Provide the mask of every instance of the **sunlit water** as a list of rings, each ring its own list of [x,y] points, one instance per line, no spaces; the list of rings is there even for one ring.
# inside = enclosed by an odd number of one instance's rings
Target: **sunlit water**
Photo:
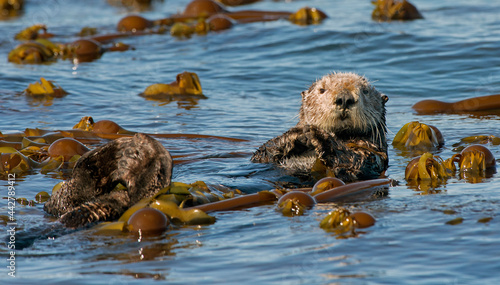
[[[461,138],[479,134],[500,136],[498,116],[441,115],[419,116],[410,107],[419,100],[427,98],[449,101],[500,93],[500,6],[489,1],[413,1],[426,19],[410,22],[376,23],[370,17],[372,6],[369,1],[266,1],[231,10],[253,9],[294,11],[303,6],[316,6],[331,16],[319,26],[299,26],[283,21],[238,25],[228,31],[178,40],[166,34],[122,39],[136,50],[104,54],[98,61],[78,64],[61,60],[49,65],[17,65],[6,62],[7,54],[16,44],[12,35],[30,25],[42,22],[65,43],[84,26],[100,27],[103,32],[111,32],[126,10],[108,5],[105,1],[27,1],[24,16],[13,20],[0,22],[0,130],[4,133],[22,131],[26,128],[69,129],[84,116],[113,120],[129,130],[151,133],[186,133],[216,135],[248,139],[238,143],[215,140],[161,140],[173,155],[192,154],[200,161],[175,166],[173,180],[191,183],[197,180],[234,187],[250,192],[273,188],[269,182],[273,173],[268,166],[249,163],[250,155],[259,145],[296,124],[301,92],[316,79],[332,71],[353,71],[367,76],[378,89],[389,96],[387,119],[390,140],[405,123],[415,120],[437,126],[446,138],[446,145],[438,154],[445,158],[451,157],[453,147]],[[70,284],[143,284],[163,280],[173,284],[271,284],[496,284],[500,278],[500,180],[498,174],[474,184],[454,177],[427,196],[406,186],[404,171],[409,159],[390,147],[389,177],[401,181],[399,186],[391,187],[387,198],[367,202],[361,201],[344,205],[376,216],[376,225],[363,231],[357,238],[339,239],[319,228],[319,220],[336,205],[326,204],[318,205],[301,217],[284,217],[269,205],[238,211],[216,213],[217,223],[208,226],[175,228],[158,237],[139,241],[131,236],[94,236],[85,231],[77,231],[52,240],[40,240],[26,249],[16,251],[16,279],[7,276],[7,249],[2,245],[2,284]],[[148,101],[137,95],[149,85],[158,82],[169,83],[182,71],[197,72],[206,98],[193,103]],[[71,94],[47,104],[34,101],[18,93],[42,76],[55,81]],[[16,179],[17,196],[32,199],[40,191],[50,191],[59,180],[56,176],[36,173]],[[38,206],[16,206],[16,217],[23,231],[36,230],[54,221]],[[143,16],[154,19],[181,11],[188,1],[167,0],[156,4]],[[1,181],[1,197],[7,196],[7,181]],[[496,158],[500,157],[500,147],[488,145]],[[459,217],[464,219],[461,224],[451,225],[445,223]],[[6,200],[2,200],[1,215],[7,215]],[[488,223],[477,222],[483,218],[492,218]]]

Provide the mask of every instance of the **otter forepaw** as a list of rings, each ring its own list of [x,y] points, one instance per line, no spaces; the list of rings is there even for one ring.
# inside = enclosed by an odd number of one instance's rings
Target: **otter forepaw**
[[[68,227],[72,228],[76,228],[84,226],[94,222],[101,221],[105,221],[115,219],[119,217],[122,210],[120,206],[115,206],[108,204],[103,204],[90,202],[81,205],[70,211],[66,213],[59,218],[59,221]]]
[[[306,136],[309,146],[315,150],[317,157],[323,160],[327,161],[329,160],[324,158],[325,154],[334,155],[334,157],[337,149],[338,149],[338,145],[335,139],[333,139],[332,135],[326,132],[321,129],[314,126],[304,126],[304,135]]]

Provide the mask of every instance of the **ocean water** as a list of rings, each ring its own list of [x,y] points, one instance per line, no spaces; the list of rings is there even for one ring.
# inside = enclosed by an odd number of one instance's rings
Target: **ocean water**
[[[499,114],[482,115],[454,114],[418,115],[410,107],[421,99],[435,99],[449,102],[477,96],[500,93],[500,4],[489,1],[445,1],[413,0],[426,19],[407,22],[378,23],[371,19],[372,4],[368,1],[297,0],[291,1],[262,1],[246,6],[227,8],[233,11],[249,9],[295,11],[304,6],[317,7],[330,16],[320,25],[298,26],[284,20],[235,25],[231,30],[178,40],[168,34],[141,36],[119,39],[135,48],[124,52],[108,52],[94,62],[80,63],[64,60],[42,65],[18,65],[7,62],[7,53],[18,44],[12,37],[23,28],[42,22],[57,36],[53,41],[72,42],[83,26],[98,27],[102,33],[114,32],[116,23],[131,11],[102,1],[26,1],[25,13],[17,18],[0,22],[0,125],[1,133],[13,133],[29,128],[68,130],[84,116],[115,121],[126,129],[136,132],[215,135],[245,139],[243,143],[215,140],[159,139],[173,155],[191,155],[195,161],[174,166],[173,181],[191,183],[199,180],[237,188],[249,193],[272,188],[270,166],[249,163],[252,152],[265,141],[296,125],[301,93],[316,79],[330,72],[349,71],[365,75],[376,88],[388,96],[387,121],[389,143],[405,122],[418,121],[436,126],[446,139],[445,146],[436,153],[446,159],[454,154],[453,145],[472,135],[500,135]],[[319,228],[319,221],[337,205],[331,203],[319,204],[299,217],[285,217],[269,205],[244,210],[215,213],[216,224],[173,228],[160,236],[139,241],[132,236],[96,236],[85,230],[71,232],[54,239],[41,239],[25,249],[16,251],[16,279],[7,275],[8,262],[4,259],[0,277],[2,284],[146,284],[160,282],[175,284],[496,284],[500,278],[500,181],[498,173],[474,183],[454,177],[430,193],[414,190],[404,179],[405,167],[411,158],[390,146],[388,176],[400,182],[382,199],[342,204],[352,210],[369,212],[378,220],[373,227],[365,229],[355,238],[342,239]],[[182,71],[198,73],[206,100],[164,102],[147,100],[137,95],[152,83],[169,83]],[[35,234],[55,220],[43,212],[43,203],[32,206],[16,205],[16,218],[20,226],[17,232]],[[16,178],[16,195],[32,200],[39,191],[50,191],[61,177],[36,172]],[[71,94],[50,102],[36,101],[19,93],[41,77],[53,80]],[[140,12],[147,19],[157,19],[182,11],[188,0],[155,1],[151,10]],[[7,197],[8,181],[0,180],[0,196]],[[500,157],[500,146],[486,145],[496,157]],[[7,215],[7,201],[1,199],[0,215]],[[8,257],[8,249],[2,244],[0,251],[2,257]],[[452,225],[446,222],[463,217],[463,223]],[[7,237],[7,225],[1,224],[0,229]],[[491,217],[489,222],[478,222]]]

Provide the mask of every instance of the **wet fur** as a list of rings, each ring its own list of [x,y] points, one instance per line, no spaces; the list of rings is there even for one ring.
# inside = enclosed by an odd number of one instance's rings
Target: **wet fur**
[[[364,77],[351,73],[333,73],[325,76],[311,85],[307,91],[302,92],[302,104],[299,114],[299,123],[293,128],[281,135],[266,142],[255,152],[251,160],[255,162],[268,163],[274,163],[287,170],[293,175],[302,176],[310,175],[311,170],[317,158],[338,177],[346,182],[376,178],[388,168],[385,116],[385,104],[388,99],[385,95],[376,90]]]
[[[137,134],[133,137],[118,139],[84,154],[74,167],[71,179],[65,182],[59,190],[51,196],[44,206],[46,212],[55,216],[64,224],[69,227],[76,228],[93,222],[117,219],[121,215],[131,206],[146,197],[152,197],[156,192],[170,184],[172,169],[172,159],[169,153],[159,142],[144,134]],[[127,190],[113,191],[118,182],[127,188]]]

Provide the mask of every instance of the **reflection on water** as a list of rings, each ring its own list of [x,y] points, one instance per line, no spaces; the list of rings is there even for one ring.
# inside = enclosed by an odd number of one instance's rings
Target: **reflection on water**
[[[265,141],[282,133],[296,124],[302,91],[318,78],[332,71],[352,71],[364,75],[382,92],[388,95],[387,118],[389,143],[406,123],[416,121],[438,127],[446,143],[431,153],[448,159],[472,143],[484,143],[498,160],[500,149],[494,138],[478,141],[467,137],[498,136],[498,113],[417,115],[411,108],[418,100],[429,99],[451,102],[500,92],[498,16],[500,7],[489,1],[414,1],[426,19],[409,22],[378,23],[371,20],[372,4],[364,1],[260,1],[245,7],[231,7],[231,11],[247,9],[294,11],[305,5],[318,7],[331,16],[320,25],[298,26],[286,21],[240,24],[227,31],[178,40],[165,33],[119,39],[135,48],[122,52],[105,53],[96,61],[76,63],[63,59],[48,65],[19,65],[7,62],[7,53],[19,43],[12,39],[16,33],[33,24],[44,22],[59,42],[73,42],[83,26],[94,26],[102,33],[112,33],[128,9],[110,5],[105,1],[92,1],[92,6],[69,1],[27,1],[22,16],[0,22],[3,38],[0,42],[0,52],[6,60],[0,61],[0,133],[7,134],[38,128],[46,130],[68,130],[84,116],[91,116],[96,120],[112,120],[127,130],[156,134],[199,134],[207,137],[157,137],[176,158],[173,180],[189,183],[201,180],[209,184],[230,186],[249,193],[272,188],[282,174],[268,165],[249,163],[252,152]],[[377,222],[355,238],[339,239],[319,227],[320,219],[338,206],[331,203],[319,204],[299,217],[285,217],[275,211],[273,205],[214,214],[218,221],[210,226],[173,228],[159,237],[139,240],[130,235],[116,236],[93,235],[89,230],[70,231],[57,235],[46,234],[41,230],[59,225],[43,212],[43,204],[26,205],[16,204],[16,218],[19,228],[18,237],[37,237],[36,241],[23,250],[17,249],[18,277],[10,283],[95,284],[140,284],[162,280],[175,284],[219,283],[234,284],[276,283],[297,284],[352,283],[400,284],[416,282],[420,284],[495,284],[500,268],[498,218],[500,180],[495,172],[472,178],[466,173],[459,173],[445,181],[415,184],[405,181],[405,169],[414,154],[390,147],[388,176],[401,182],[390,189],[388,198],[345,202],[342,206],[372,214]],[[203,82],[203,97],[167,98],[153,102],[138,95],[148,86],[157,82],[169,82],[185,69],[196,73]],[[55,172],[44,174],[37,170],[15,177],[16,197],[31,200],[41,191],[49,192],[64,177]],[[17,94],[42,76],[54,80],[72,94],[49,101],[38,100]],[[186,0],[158,1],[140,15],[156,20],[183,10]],[[0,218],[8,219],[6,199],[1,199]],[[0,197],[6,197],[7,181],[0,180]],[[238,138],[242,141],[227,141],[208,136]],[[0,228],[4,233],[8,226],[2,221]],[[7,249],[0,246],[0,253],[5,256]]]
[[[197,108],[198,102],[202,99],[207,99],[207,97],[202,95],[196,95],[192,96],[188,95],[176,95],[174,96],[170,95],[167,95],[163,96],[147,97],[146,100],[155,101],[160,103],[156,106],[164,106],[169,104],[173,102],[177,102],[177,107],[182,109],[189,110],[193,108]]]

